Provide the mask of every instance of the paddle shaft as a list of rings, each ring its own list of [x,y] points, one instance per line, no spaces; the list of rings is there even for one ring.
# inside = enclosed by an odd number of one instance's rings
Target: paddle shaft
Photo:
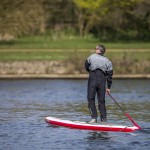
[[[111,98],[117,105],[128,119],[137,127],[140,129],[142,128],[136,123],[135,123],[128,113],[127,114],[124,110],[119,104],[112,96],[109,92],[108,94]]]

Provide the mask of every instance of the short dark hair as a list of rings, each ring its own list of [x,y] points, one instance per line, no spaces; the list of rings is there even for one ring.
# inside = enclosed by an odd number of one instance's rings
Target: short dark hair
[[[104,54],[106,50],[104,45],[100,44],[96,46],[96,49],[100,50],[102,54]]]

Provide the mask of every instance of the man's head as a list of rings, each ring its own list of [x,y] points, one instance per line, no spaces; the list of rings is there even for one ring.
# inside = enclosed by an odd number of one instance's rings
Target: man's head
[[[97,54],[104,54],[106,49],[105,50],[105,46],[100,44],[98,45],[97,45],[95,49]]]

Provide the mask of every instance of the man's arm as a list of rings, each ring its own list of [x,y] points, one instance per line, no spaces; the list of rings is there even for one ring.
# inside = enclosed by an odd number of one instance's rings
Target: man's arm
[[[109,96],[110,92],[110,89],[112,84],[112,80],[113,70],[109,71],[106,72],[106,73],[107,87],[109,88],[106,88],[106,92]]]
[[[85,63],[85,67],[86,71],[90,72],[88,71],[90,71],[89,66],[90,68],[90,63],[89,65],[88,60],[86,60]]]
[[[107,71],[106,73],[107,85],[108,89],[110,89],[112,84],[112,82],[113,70],[109,70],[111,71]]]

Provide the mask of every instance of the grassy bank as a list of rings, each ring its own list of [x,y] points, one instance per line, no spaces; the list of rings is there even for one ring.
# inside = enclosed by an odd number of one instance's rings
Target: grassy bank
[[[149,43],[139,42],[127,42],[129,43],[123,42],[118,42],[114,43],[110,42],[103,42],[96,39],[91,36],[88,36],[84,38],[77,37],[73,36],[63,37],[53,37],[46,35],[42,36],[31,36],[19,38],[13,41],[3,42],[2,40],[0,43],[0,50],[3,49],[91,49],[95,48],[96,45],[100,43],[105,44],[108,49],[150,49],[150,41]]]
[[[0,45],[0,60],[1,62],[20,61],[62,61],[66,63],[73,65],[72,70],[70,68],[70,73],[74,72],[75,69],[78,73],[85,73],[84,64],[85,59],[92,53],[94,52],[94,48],[98,43],[102,43],[97,40],[90,37],[86,38],[75,38],[61,39],[63,38],[57,39],[53,39],[47,36],[43,37],[42,36],[38,36],[36,37],[26,37],[19,39],[15,41],[7,42],[1,42]],[[107,50],[106,55],[113,63],[114,65],[114,69],[115,73],[120,74],[125,74],[123,73],[131,74],[141,73],[140,74],[150,73],[149,62],[150,64],[150,43],[135,42],[129,43],[105,43],[101,42],[106,46]]]
[[[94,52],[94,51],[79,50],[73,51],[75,50],[67,50],[63,49],[59,50],[31,50],[23,49],[14,51],[16,50],[8,51],[7,49],[7,53],[5,50],[0,52],[0,62],[13,62],[18,61],[20,62],[25,61],[29,62],[46,61],[61,61],[61,66],[63,61],[63,66],[67,66],[66,64],[70,64],[71,66],[72,67],[68,66],[68,72],[72,74],[75,70],[79,73],[86,73],[84,68],[84,64],[85,60],[90,54]],[[105,56],[106,56],[113,62],[114,68],[114,73],[117,74],[145,74],[150,73],[150,66],[149,68],[150,60],[150,51],[148,50],[141,50],[136,52],[133,50],[116,50],[110,49],[106,52]]]
[[[58,49],[60,50],[54,49],[56,50],[47,49],[43,50],[39,49],[34,50],[32,49],[29,50],[25,49],[13,49],[9,50],[1,49],[0,52],[0,61],[22,61],[27,60],[25,61],[38,60],[64,60],[73,59],[80,56],[81,58],[79,59],[84,59],[94,52],[94,50],[81,50],[83,49],[74,50]],[[112,49],[108,49],[105,55],[111,59],[112,60],[124,59],[129,60],[139,61],[146,60],[150,60],[150,50],[141,50],[137,51],[133,50],[120,49],[116,50]]]
[[[115,59],[122,58],[127,53],[130,59],[130,55],[132,55],[136,61],[145,58],[143,59],[148,59],[150,50],[150,43],[137,42],[127,43],[120,42],[116,43],[106,43],[101,42],[97,39],[92,38],[94,37],[88,36],[84,38],[81,38],[73,36],[65,37],[51,37],[47,35],[43,36],[35,36],[25,37],[19,38],[14,41],[4,42],[0,42],[0,61],[13,61],[17,60],[21,61],[26,60],[64,60],[68,59],[71,55],[75,55],[77,54],[82,55],[82,59],[87,57],[88,55],[92,53],[95,47],[98,43],[102,43],[106,46],[107,50],[106,56],[107,54],[111,59]]]

